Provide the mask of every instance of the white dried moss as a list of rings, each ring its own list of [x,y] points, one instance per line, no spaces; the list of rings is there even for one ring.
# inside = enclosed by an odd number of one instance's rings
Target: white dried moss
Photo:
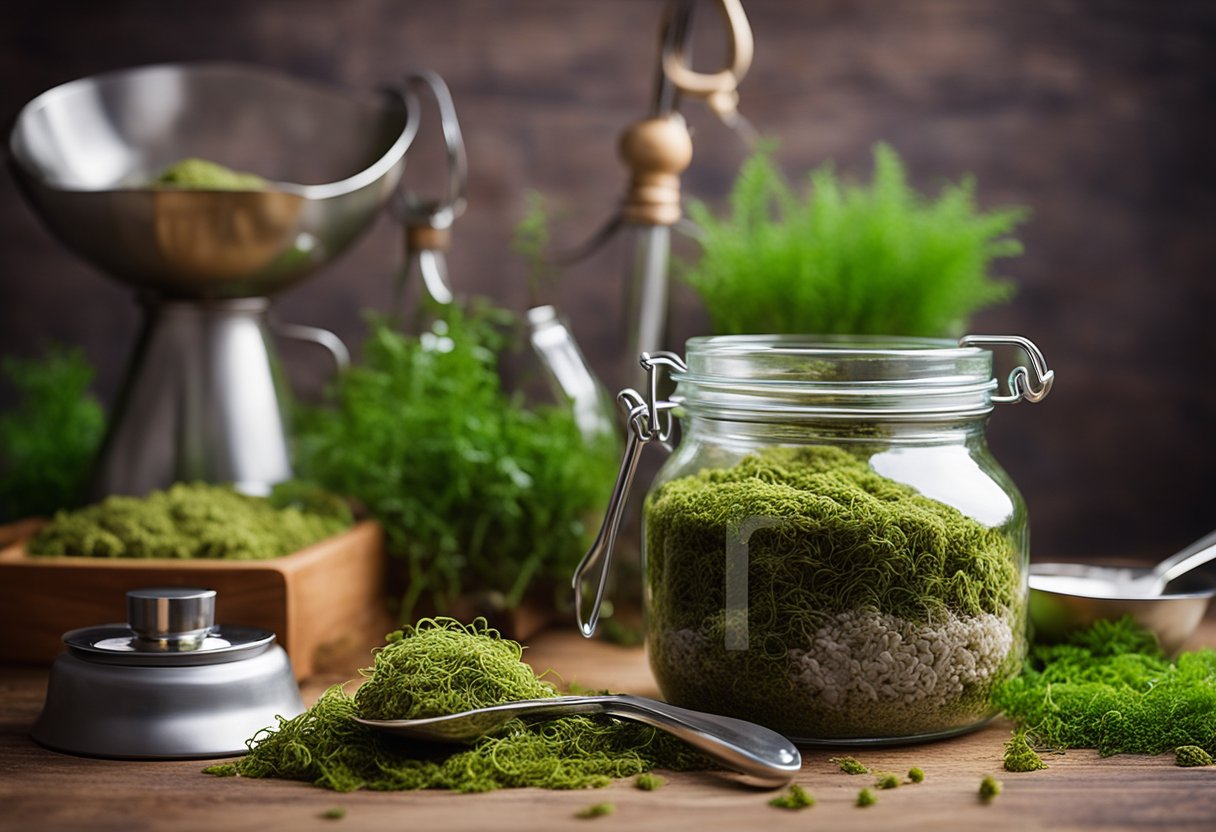
[[[966,618],[951,616],[940,623],[918,624],[872,610],[853,610],[836,614],[815,632],[808,647],[789,649],[796,683],[812,691],[833,707],[853,707],[877,702],[911,704],[943,705],[958,699],[967,687],[986,683],[998,673],[1013,647],[1013,634],[1007,621],[990,613]]]
[[[938,623],[920,624],[870,609],[858,609],[835,614],[814,632],[807,646],[787,647],[791,682],[801,692],[831,711],[849,710],[875,704],[917,705],[930,709],[949,705],[963,696],[969,687],[990,685],[1003,671],[1015,641],[1009,621],[992,614],[963,618],[952,615]],[[682,628],[661,633],[663,666],[679,673],[702,667],[711,646],[705,634]]]

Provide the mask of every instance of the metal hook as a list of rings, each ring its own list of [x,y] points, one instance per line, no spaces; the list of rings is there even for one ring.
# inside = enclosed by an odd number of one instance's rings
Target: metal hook
[[[605,592],[611,559],[628,496],[643,448],[656,439],[665,445],[674,427],[670,412],[676,403],[658,399],[658,367],[665,366],[682,372],[688,368],[676,353],[661,352],[652,354],[643,353],[639,361],[648,374],[649,400],[630,387],[619,392],[617,400],[623,410],[627,427],[627,442],[612,494],[596,539],[576,568],[572,581],[575,597],[575,610],[582,636],[589,638],[595,633]],[[586,573],[601,560],[595,596],[589,614],[584,617],[583,602],[583,580]]]
[[[1020,348],[1027,356],[1031,365],[1029,370],[1024,366],[1019,365],[1012,370],[1008,377],[1009,395],[994,395],[991,399],[993,403],[1004,404],[1016,404],[1024,400],[1033,403],[1039,402],[1047,396],[1053,385],[1055,374],[1053,370],[1049,369],[1043,353],[1033,342],[1023,336],[983,335],[965,335],[958,340],[959,346],[1014,346]],[[1034,376],[1033,384],[1030,378],[1032,371]]]
[[[435,229],[448,229],[464,212],[467,206],[467,155],[454,103],[449,89],[440,74],[424,68],[406,76],[406,89],[429,90],[437,106],[448,159],[448,182],[447,193],[438,199],[425,199],[407,190],[393,206],[402,221],[410,225],[423,225]]]
[[[737,111],[738,97],[737,88],[750,68],[754,52],[754,41],[751,28],[740,0],[717,0],[717,5],[722,13],[727,34],[727,66],[715,73],[698,73],[686,63],[686,46],[682,40],[670,39],[663,43],[662,63],[663,73],[682,94],[704,99],[720,118],[729,123],[732,115]]]

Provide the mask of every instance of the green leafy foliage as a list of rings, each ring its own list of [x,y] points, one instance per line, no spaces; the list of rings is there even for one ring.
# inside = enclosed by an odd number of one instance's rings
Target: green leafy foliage
[[[1155,754],[1186,745],[1197,746],[1216,754],[1216,651],[1205,649],[1179,655],[1172,661],[1164,656],[1154,636],[1127,617],[1118,621],[1097,621],[1090,629],[1074,634],[1066,644],[1034,646],[1022,674],[997,687],[993,702],[1015,721],[1035,744],[1051,748],[1096,748],[1103,757],[1119,753]]]
[[[0,518],[46,515],[78,503],[104,432],[105,418],[102,408],[88,392],[94,372],[80,351],[52,344],[41,358],[25,360],[6,356],[0,364],[0,372],[17,393],[16,408],[0,414]]]
[[[719,219],[704,203],[692,203],[689,216],[704,230],[703,254],[681,274],[707,305],[716,333],[829,333],[935,336],[960,335],[973,311],[1010,297],[1013,285],[988,276],[992,260],[1021,253],[1021,243],[1007,235],[1027,216],[1024,209],[1010,208],[987,212],[976,209],[973,179],[945,185],[936,199],[923,197],[908,184],[903,165],[893,149],[881,143],[874,148],[875,172],[869,187],[844,183],[830,163],[810,172],[806,196],[799,196],[784,179],[765,150],[746,162],[734,185],[728,217]]]
[[[410,578],[401,616],[406,621],[419,599],[427,598],[441,611],[464,591],[501,592],[507,607],[516,606],[535,579],[566,580],[585,549],[614,478],[617,449],[609,436],[600,444],[585,442],[568,406],[530,407],[501,389],[497,360],[506,344],[501,327],[508,319],[505,312],[482,303],[465,310],[454,303],[439,310],[433,329],[417,339],[400,333],[383,320],[372,319],[362,365],[350,369],[337,383],[332,408],[305,412],[299,435],[300,469],[327,489],[356,498],[384,525],[391,551],[407,560]]]

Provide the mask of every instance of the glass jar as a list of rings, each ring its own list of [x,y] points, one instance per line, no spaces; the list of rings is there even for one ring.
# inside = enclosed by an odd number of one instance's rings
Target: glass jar
[[[628,486],[630,462],[646,442],[671,433],[673,412],[680,419],[683,440],[655,479],[644,504],[643,543],[647,643],[651,666],[665,698],[673,704],[758,721],[803,743],[856,744],[934,739],[970,730],[992,717],[991,691],[1019,671],[1026,647],[1028,535],[1026,506],[1012,481],[989,452],[984,428],[995,403],[1042,399],[1054,378],[1035,346],[1022,338],[969,336],[961,341],[848,337],[726,336],[691,339],[686,364],[671,353],[642,358],[652,370],[650,400],[626,390],[632,436],[617,492]],[[991,352],[982,345],[1017,345],[1031,360],[1010,375],[1010,394],[998,395]],[[667,364],[678,386],[670,401],[657,401],[654,368]],[[584,566],[609,550],[614,532],[610,518]]]

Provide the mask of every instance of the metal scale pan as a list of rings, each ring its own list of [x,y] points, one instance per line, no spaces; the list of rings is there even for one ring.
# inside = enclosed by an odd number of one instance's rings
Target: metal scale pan
[[[274,71],[235,64],[185,64],[133,68],[69,82],[37,96],[20,111],[10,138],[10,162],[23,192],[51,232],[72,251],[138,292],[147,314],[98,466],[92,495],[145,492],[186,478],[233,483],[254,494],[292,475],[283,415],[285,395],[270,338],[266,296],[301,280],[344,250],[365,230],[397,187],[417,125],[412,97],[404,91],[359,92],[301,80]],[[233,191],[146,187],[167,165],[198,156],[269,180],[265,190]],[[289,327],[283,334],[314,341],[343,353],[337,337],[313,328]]]

